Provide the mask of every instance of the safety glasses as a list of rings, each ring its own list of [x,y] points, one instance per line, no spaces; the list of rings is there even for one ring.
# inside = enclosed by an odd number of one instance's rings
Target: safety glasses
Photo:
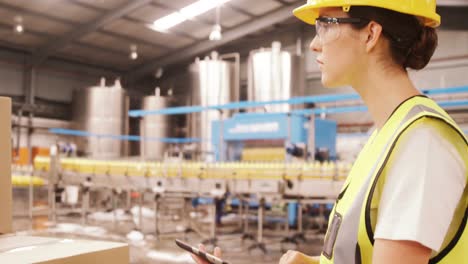
[[[317,37],[318,37],[322,44],[326,44],[339,38],[341,32],[339,24],[355,24],[368,23],[369,20],[361,18],[348,18],[350,17],[345,18],[323,17],[318,17],[315,24]]]

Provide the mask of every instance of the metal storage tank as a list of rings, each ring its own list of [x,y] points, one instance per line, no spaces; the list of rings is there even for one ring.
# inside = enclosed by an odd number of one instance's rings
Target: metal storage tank
[[[125,91],[121,86],[117,79],[113,87],[105,87],[105,79],[101,79],[101,85],[84,89],[76,90],[73,93],[72,120],[72,126],[74,129],[86,131],[93,134],[108,135],[124,135],[128,134],[128,119],[129,101]],[[117,158],[126,155],[128,142],[106,137],[76,137],[78,152],[86,156],[94,158]]]
[[[291,97],[304,96],[305,78],[304,60],[302,56],[289,53],[291,52],[281,50],[281,44],[278,42],[273,42],[272,47],[267,49],[263,48],[258,50],[251,51],[249,55],[248,66],[248,101],[266,101],[290,99]],[[288,105],[269,105],[265,107],[268,112],[289,112],[292,108]]]
[[[164,156],[165,151],[168,147],[167,143],[156,140],[157,139],[171,137],[175,137],[174,128],[175,130],[175,121],[172,115],[149,115],[143,117],[140,122],[140,136],[143,138],[147,138],[147,140],[140,140],[140,150],[142,158],[150,160],[161,160]],[[142,107],[143,110],[157,110],[174,106],[174,102],[171,96],[164,97],[160,95],[160,89],[156,88],[154,96],[146,96],[143,98]]]
[[[212,52],[211,57],[207,57],[203,60],[198,59],[189,66],[191,95],[190,105],[194,105],[206,106],[223,104],[239,100],[239,54],[227,54],[219,56],[216,52]],[[209,161],[213,159],[213,147],[211,143],[211,129],[213,121],[220,120],[221,114],[217,111],[204,111],[200,113],[194,113],[189,116],[189,137],[194,138],[200,138],[202,141],[197,149],[202,158]],[[229,118],[229,111],[223,111],[223,118]],[[235,64],[227,60],[234,59]]]

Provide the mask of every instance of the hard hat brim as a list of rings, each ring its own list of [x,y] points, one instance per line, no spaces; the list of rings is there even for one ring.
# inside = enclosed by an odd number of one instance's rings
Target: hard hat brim
[[[329,7],[343,7],[343,1],[324,1],[313,4],[305,4],[293,10],[293,14],[299,19],[306,23],[313,25],[315,24],[315,22],[319,15],[319,9]],[[438,14],[434,12],[429,14],[423,14],[421,11],[416,14],[403,10],[401,8],[392,8],[391,4],[386,0],[387,4],[381,6],[377,6],[373,5],[372,6],[393,10],[397,12],[404,13],[417,16],[421,18],[425,26],[432,27],[434,28],[439,26],[441,22],[441,18]],[[352,6],[368,6],[370,5],[362,3],[356,4],[357,3],[352,4],[349,5]],[[353,1],[358,3],[359,1]]]
[[[310,24],[311,25],[315,25],[316,19],[317,19],[319,15],[318,11],[320,8],[329,7],[340,7],[340,5],[331,6],[333,5],[331,5],[323,6],[319,4],[313,5],[307,4],[305,4],[293,10],[293,14],[299,19],[306,23]]]

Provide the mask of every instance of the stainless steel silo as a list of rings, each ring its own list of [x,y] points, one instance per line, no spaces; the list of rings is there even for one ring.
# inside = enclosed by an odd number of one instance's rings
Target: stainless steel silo
[[[101,86],[90,87],[85,89],[75,90],[73,93],[73,120],[72,125],[74,129],[86,131],[93,134],[110,136],[113,135],[124,135],[128,134],[128,119],[129,101],[125,91],[121,86],[119,81],[116,81],[115,85],[111,87],[105,87],[105,81],[101,80]],[[107,137],[76,137],[78,151],[86,156],[96,158],[117,158],[126,154],[128,143],[123,141]]]
[[[149,115],[142,118],[140,122],[140,135],[144,140],[140,141],[140,149],[141,157],[148,160],[161,160],[164,156],[165,151],[168,147],[168,144],[157,139],[171,137],[175,137],[174,129],[175,127],[175,121],[172,115]],[[157,88],[154,96],[146,96],[143,98],[142,107],[143,110],[158,110],[174,106],[173,99],[170,97],[164,97],[160,95],[160,90]]]
[[[211,57],[208,57],[203,60],[197,60],[189,67],[190,77],[191,98],[190,105],[210,106],[223,104],[239,100],[239,58],[238,54],[228,54],[220,56],[216,53],[212,53]],[[189,137],[196,138],[200,138],[202,141],[197,149],[201,154],[204,159],[209,160],[213,158],[213,147],[211,143],[211,134],[212,122],[216,120],[220,120],[221,114],[217,111],[211,110],[189,115]],[[224,110],[222,118],[227,118],[230,114]],[[235,63],[228,61],[231,57],[235,59]]]
[[[251,51],[248,60],[248,100],[253,101],[267,101],[289,99],[293,97],[304,95],[305,77],[303,57],[289,52],[281,50],[281,44],[278,42],[273,42],[272,47],[267,49],[263,48],[258,50]],[[265,107],[268,112],[289,112],[292,108],[288,105],[269,105]]]

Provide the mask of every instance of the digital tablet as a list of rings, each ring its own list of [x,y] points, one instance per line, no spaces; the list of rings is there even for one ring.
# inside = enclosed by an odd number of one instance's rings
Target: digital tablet
[[[200,251],[199,249],[188,244],[180,240],[176,239],[175,242],[179,247],[191,253],[212,264],[229,264],[229,263],[219,258],[205,252]]]

